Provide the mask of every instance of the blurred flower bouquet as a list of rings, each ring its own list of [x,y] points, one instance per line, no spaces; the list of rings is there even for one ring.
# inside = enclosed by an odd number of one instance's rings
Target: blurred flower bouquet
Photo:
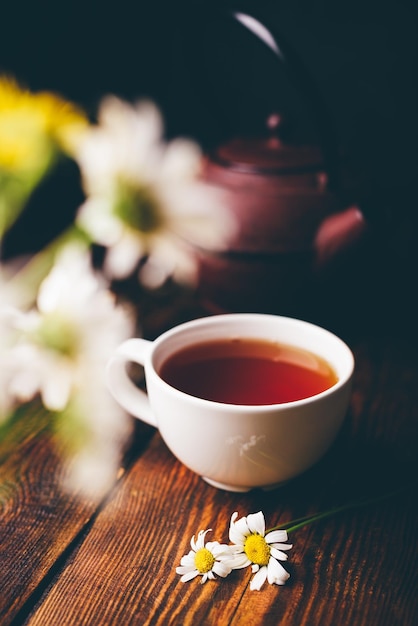
[[[43,248],[27,258],[6,258],[0,254],[0,437],[6,433],[19,409],[35,400],[41,403],[50,417],[51,426],[62,440],[68,466],[66,487],[98,499],[106,492],[116,475],[124,445],[129,437],[131,421],[113,401],[105,386],[104,372],[108,358],[119,343],[136,332],[137,318],[131,303],[115,297],[111,281],[138,275],[139,281],[149,289],[157,288],[170,276],[176,282],[193,285],[196,278],[196,263],[187,241],[221,247],[228,231],[218,196],[200,180],[201,152],[193,142],[180,139],[164,142],[162,116],[152,102],[127,103],[113,96],[105,96],[99,106],[97,122],[91,122],[80,108],[51,93],[33,93],[24,89],[11,78],[0,78],[0,253],[2,241],[24,212],[34,191],[64,157],[71,159],[78,167],[84,200],[75,210],[73,223]],[[93,248],[98,246],[105,254],[99,269],[93,262]]]

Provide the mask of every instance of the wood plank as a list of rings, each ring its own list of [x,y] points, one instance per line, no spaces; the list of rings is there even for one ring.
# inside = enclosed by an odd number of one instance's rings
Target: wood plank
[[[2,618],[2,626],[12,623],[39,592],[45,582],[59,566],[60,559],[76,545],[94,517],[99,504],[63,490],[62,483],[64,469],[61,461],[60,450],[49,429],[47,413],[35,404],[30,408],[21,410],[21,416],[0,443],[0,614]]]
[[[330,454],[309,473],[276,491],[233,494],[213,489],[175,460],[157,433],[148,449],[131,466],[94,522],[83,543],[70,557],[62,572],[45,592],[27,622],[32,626],[53,623],[90,624],[94,623],[155,625],[238,624],[333,626],[337,623],[361,626],[409,626],[418,621],[418,610],[416,596],[418,547],[415,493],[409,490],[387,501],[351,511],[295,532],[291,539],[295,543],[287,565],[292,577],[285,587],[267,586],[259,592],[249,591],[250,570],[233,572],[227,579],[202,585],[196,579],[184,585],[174,571],[182,555],[188,551],[191,536],[204,528],[213,528],[213,538],[226,542],[229,517],[236,509],[242,516],[261,509],[265,512],[268,526],[318,511],[359,496],[392,488],[414,476],[417,463],[416,403],[418,391],[418,373],[414,362],[394,345],[387,349],[378,341],[370,346],[358,346],[359,366],[356,376],[351,412],[341,435]]]

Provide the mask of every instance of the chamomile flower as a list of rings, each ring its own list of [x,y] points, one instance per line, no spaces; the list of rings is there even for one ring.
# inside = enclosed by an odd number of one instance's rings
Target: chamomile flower
[[[91,127],[81,140],[76,153],[76,159],[80,168],[86,200],[80,208],[77,217],[77,223],[94,241],[107,249],[103,268],[109,278],[124,279],[135,270],[140,260],[146,261],[141,270],[140,278],[143,283],[160,283],[170,274],[180,282],[192,283],[197,266],[190,252],[190,243],[217,249],[224,247],[230,228],[226,221],[226,212],[222,210],[219,192],[199,179],[202,162],[200,148],[192,141],[178,138],[168,142],[163,141],[163,119],[158,109],[152,102],[144,101],[132,105],[113,96],[107,96],[101,103],[98,114],[98,124]]]
[[[209,580],[214,580],[217,575],[224,578],[232,572],[230,547],[215,541],[205,543],[205,535],[212,530],[201,530],[198,534],[197,539],[193,536],[190,543],[192,548],[187,555],[183,556],[180,562],[182,564],[176,568],[176,573],[181,575],[181,582],[186,582],[198,576],[202,576],[201,584]]]
[[[21,341],[17,348],[26,351],[25,359],[26,367],[21,370],[25,385],[38,390],[47,409],[59,412],[65,408],[72,394],[87,384],[93,393],[91,381],[93,371],[101,370],[115,347],[133,331],[133,320],[129,312],[116,304],[114,297],[101,277],[92,271],[89,255],[83,248],[76,245],[62,249],[53,267],[40,286],[37,298],[37,307],[27,312],[25,316],[25,342]]]
[[[286,530],[274,530],[265,534],[265,519],[262,511],[237,519],[238,513],[234,512],[230,520],[229,538],[235,548],[235,557],[233,569],[239,569],[251,565],[252,571],[256,575],[251,579],[250,590],[259,590],[266,580],[271,584],[284,585],[290,575],[278,561],[284,561],[288,558],[284,551],[289,550],[293,545],[285,543],[288,538]]]
[[[105,365],[118,345],[133,334],[134,326],[133,312],[118,303],[105,282],[92,269],[87,251],[75,245],[62,248],[52,269],[40,286],[35,308],[23,313],[11,307],[0,308],[0,393],[4,396],[0,402],[0,418],[6,419],[11,410],[20,403],[29,401],[38,394],[45,408],[53,414],[52,422],[68,459],[65,484],[70,490],[82,492],[89,497],[100,498],[113,483],[119,467],[122,449],[130,435],[131,423],[126,414],[111,396],[105,384]]]

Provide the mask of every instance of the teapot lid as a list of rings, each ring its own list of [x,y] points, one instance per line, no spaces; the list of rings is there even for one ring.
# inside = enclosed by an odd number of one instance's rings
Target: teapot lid
[[[274,174],[296,173],[312,171],[317,171],[324,167],[324,161],[321,147],[313,145],[300,145],[287,143],[281,140],[279,132],[281,128],[281,116],[275,114],[268,119],[267,126],[272,133],[263,137],[236,137],[217,147],[213,154],[211,154],[211,159],[226,167],[236,170],[261,174]]]

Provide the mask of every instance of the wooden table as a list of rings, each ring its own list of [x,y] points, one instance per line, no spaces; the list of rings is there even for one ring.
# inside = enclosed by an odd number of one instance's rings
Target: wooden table
[[[367,626],[412,626],[418,623],[418,520],[414,477],[417,469],[418,419],[418,345],[407,336],[393,334],[384,324],[344,335],[354,352],[357,362],[351,405],[341,435],[326,458],[304,476],[275,491],[238,494],[216,490],[179,463],[168,450],[157,432],[135,420],[135,434],[111,493],[98,505],[64,493],[60,485],[61,462],[40,414],[26,415],[19,428],[0,443],[0,619],[2,626],[109,625],[206,625]],[[296,531],[289,537],[293,545],[286,567],[292,576],[284,587],[265,584],[261,591],[249,591],[250,569],[235,571],[228,578],[200,585],[197,578],[183,585],[175,571],[182,555],[189,551],[191,537],[201,529],[214,528],[213,538],[228,542],[229,516],[236,510],[240,516],[263,510],[269,527],[362,497],[382,494],[402,486],[407,488],[386,500],[344,512]],[[153,316],[149,336],[185,318],[180,306],[168,315]]]

